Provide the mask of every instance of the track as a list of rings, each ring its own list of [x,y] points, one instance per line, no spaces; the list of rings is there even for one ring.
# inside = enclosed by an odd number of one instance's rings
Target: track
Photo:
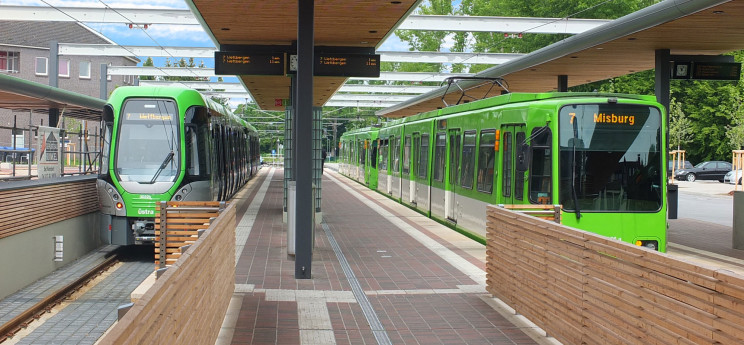
[[[49,312],[52,308],[66,299],[75,292],[99,275],[118,262],[121,254],[120,251],[115,251],[114,254],[84,274],[79,278],[56,291],[34,305],[9,321],[0,327],[0,344],[17,333],[17,332],[26,327],[35,320],[40,318],[43,314]]]

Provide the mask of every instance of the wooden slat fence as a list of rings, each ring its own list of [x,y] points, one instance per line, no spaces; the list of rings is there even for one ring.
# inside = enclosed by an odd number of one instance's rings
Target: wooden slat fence
[[[162,202],[157,205],[155,219],[156,219],[155,232],[156,239],[155,244],[155,263],[157,269],[172,265],[180,258],[184,247],[193,244],[198,238],[199,231],[206,229],[210,224],[226,207],[226,202],[198,201],[189,202]],[[162,230],[165,224],[165,231]]]
[[[499,204],[498,207],[500,207],[519,212],[525,214],[537,217],[542,219],[551,220],[557,223],[561,223],[562,211],[561,205],[533,204]]]
[[[3,188],[0,192],[0,238],[7,237],[93,212],[99,211],[99,205],[95,177],[84,177],[82,178],[62,178],[46,181],[37,180],[17,182],[3,182]]]
[[[214,344],[234,290],[234,267],[236,212],[234,205],[229,205],[209,226],[205,232],[174,262],[146,293],[139,299],[116,325],[101,340],[99,344]]]
[[[744,276],[725,270],[717,270],[699,266],[654,251],[508,210],[495,206],[487,206],[487,290],[546,331],[549,335],[566,344],[744,344]]]

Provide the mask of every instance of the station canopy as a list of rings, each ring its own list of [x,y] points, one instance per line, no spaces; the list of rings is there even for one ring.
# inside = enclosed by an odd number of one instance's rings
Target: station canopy
[[[218,48],[224,45],[268,45],[289,46],[297,40],[297,23],[298,15],[297,0],[248,1],[236,0],[188,0],[189,5],[206,30],[213,38]],[[402,0],[398,1],[378,0],[315,0],[315,22],[314,42],[315,46],[377,48],[403,19],[418,6],[420,0]],[[276,99],[290,99],[290,78],[283,76],[244,76],[239,77],[260,107],[266,110],[285,110],[281,104],[277,105]],[[322,106],[346,81],[347,77],[315,77],[313,86],[314,106]]]
[[[14,77],[0,73],[0,108],[23,111],[40,112],[46,112],[50,109],[56,108],[60,110],[61,115],[84,120],[100,121],[102,111],[107,101],[54,87]]]
[[[559,76],[566,76],[569,87],[655,68],[655,54],[657,50],[668,49],[671,55],[716,55],[744,48],[744,0],[666,0],[599,27],[482,72],[480,76],[506,78],[510,92],[545,92],[557,89]],[[187,0],[190,7],[217,45],[291,45],[297,38],[297,0],[254,1],[228,0]],[[357,0],[315,0],[315,45],[377,48],[418,5],[421,0],[383,1]],[[283,76],[239,76],[260,107],[269,110],[284,110],[275,100],[290,98],[290,79]],[[376,112],[381,116],[402,117],[442,107],[443,88]],[[343,77],[314,77],[314,106],[322,106],[347,79]],[[471,84],[471,93],[484,95],[488,87]],[[446,97],[448,105],[454,103],[460,95],[451,94]],[[487,96],[497,95],[501,90],[494,89]]]

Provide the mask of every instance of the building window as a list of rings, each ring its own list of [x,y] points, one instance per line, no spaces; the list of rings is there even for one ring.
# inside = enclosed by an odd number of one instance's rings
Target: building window
[[[6,51],[0,51],[0,72],[19,73],[20,52]]]
[[[35,74],[40,76],[44,76],[48,75],[48,58],[44,57],[36,57],[35,62]]]
[[[81,61],[79,65],[79,78],[82,79],[91,79],[91,62],[89,61]]]
[[[111,63],[108,64],[107,73],[107,81],[111,81],[112,79],[111,75],[108,71],[111,67]]]
[[[58,76],[63,77],[70,77],[70,60],[68,59],[60,59],[58,62]]]

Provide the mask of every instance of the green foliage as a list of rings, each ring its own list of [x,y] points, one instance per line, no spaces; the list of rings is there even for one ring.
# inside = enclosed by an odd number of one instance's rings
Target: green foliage
[[[154,66],[154,63],[152,58],[150,57],[149,56],[143,64],[143,67],[150,67]],[[152,76],[140,76],[139,79],[142,80],[153,80],[156,78]]]
[[[674,99],[670,100],[670,123],[668,132],[669,140],[669,150],[681,149],[687,146],[685,144],[691,143],[693,139],[692,123],[686,116],[686,115],[682,109],[681,104]]]

